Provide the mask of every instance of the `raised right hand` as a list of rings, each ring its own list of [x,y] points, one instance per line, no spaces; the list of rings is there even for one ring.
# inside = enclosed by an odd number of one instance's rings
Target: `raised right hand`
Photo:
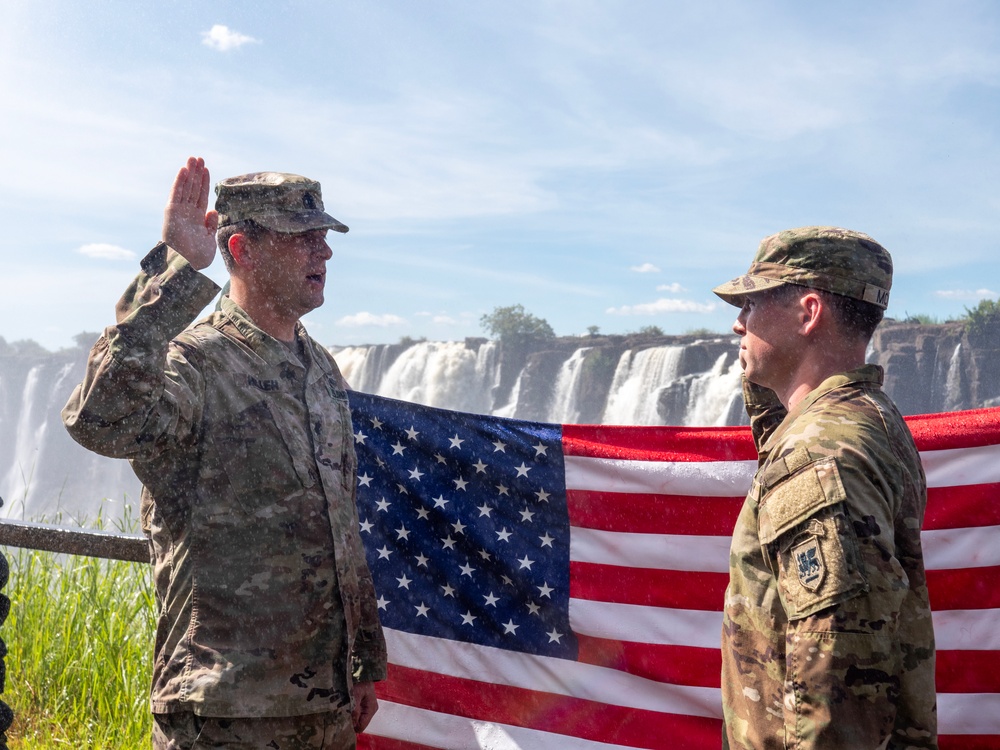
[[[210,176],[202,158],[190,157],[185,166],[180,169],[174,181],[164,213],[163,232],[162,239],[189,262],[196,270],[204,269],[212,263],[216,252],[215,234],[218,223],[218,215],[215,210],[207,211],[210,182]]]

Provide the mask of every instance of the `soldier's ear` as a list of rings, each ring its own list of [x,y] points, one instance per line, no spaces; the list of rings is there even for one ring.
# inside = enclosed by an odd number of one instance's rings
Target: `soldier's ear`
[[[247,268],[252,267],[252,260],[250,248],[246,235],[240,232],[236,232],[229,237],[228,244],[228,250],[235,264],[240,267]]]
[[[807,334],[813,332],[816,328],[822,315],[826,310],[827,306],[825,301],[821,295],[815,292],[810,292],[800,297],[798,310],[802,333]]]

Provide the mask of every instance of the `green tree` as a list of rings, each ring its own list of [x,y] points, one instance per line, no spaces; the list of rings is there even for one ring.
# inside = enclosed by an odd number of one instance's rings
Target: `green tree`
[[[965,328],[969,336],[974,338],[985,336],[992,333],[996,334],[1000,333],[1000,301],[984,299],[973,309],[966,308]]]
[[[506,345],[515,346],[551,339],[555,337],[555,333],[547,321],[528,313],[520,303],[511,306],[495,308],[492,313],[484,314],[480,320],[481,327],[493,338]]]

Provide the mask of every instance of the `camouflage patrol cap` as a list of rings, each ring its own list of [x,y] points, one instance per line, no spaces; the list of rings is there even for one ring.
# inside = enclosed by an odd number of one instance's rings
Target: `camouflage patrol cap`
[[[319,229],[332,229],[346,234],[348,227],[325,212],[322,200],[320,183],[299,175],[274,172],[257,172],[224,179],[216,185],[216,209],[219,215],[219,228],[247,220],[252,220],[264,228],[281,233],[293,234]]]
[[[742,306],[746,295],[787,284],[794,284],[822,290],[871,303],[883,309],[887,307],[892,277],[892,262],[890,254],[872,238],[862,233],[835,227],[814,226],[786,230],[763,239],[747,273],[713,289],[714,293],[730,304]]]

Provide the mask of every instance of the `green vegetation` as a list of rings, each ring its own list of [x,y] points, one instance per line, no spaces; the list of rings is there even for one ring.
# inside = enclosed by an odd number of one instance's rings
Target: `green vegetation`
[[[731,331],[724,333],[708,328],[701,327],[699,328],[692,328],[685,331],[685,335],[711,338],[724,336],[729,334]]]
[[[15,711],[15,722],[8,734],[10,750],[52,750],[70,748],[105,750],[149,747],[151,720],[148,703],[155,615],[150,565],[136,563],[114,562],[28,550],[5,550],[12,571],[6,592],[13,604],[2,634],[8,646],[5,699]]]
[[[531,343],[548,340],[554,338],[555,334],[548,322],[525,311],[523,305],[517,304],[511,306],[495,308],[492,313],[483,315],[480,320],[481,327],[493,338],[498,340],[505,345],[518,347]]]
[[[992,335],[1000,342],[1000,300],[993,300],[985,299],[980,301],[976,307],[971,309],[966,308],[966,316],[965,320],[966,330],[969,336],[974,338]]]
[[[642,335],[655,336],[663,336],[665,335],[663,331],[659,326],[655,325],[648,325],[641,327],[637,332]]]
[[[936,317],[926,314],[917,314],[911,315],[907,313],[904,313],[903,323],[927,325],[937,325],[943,322]]]

